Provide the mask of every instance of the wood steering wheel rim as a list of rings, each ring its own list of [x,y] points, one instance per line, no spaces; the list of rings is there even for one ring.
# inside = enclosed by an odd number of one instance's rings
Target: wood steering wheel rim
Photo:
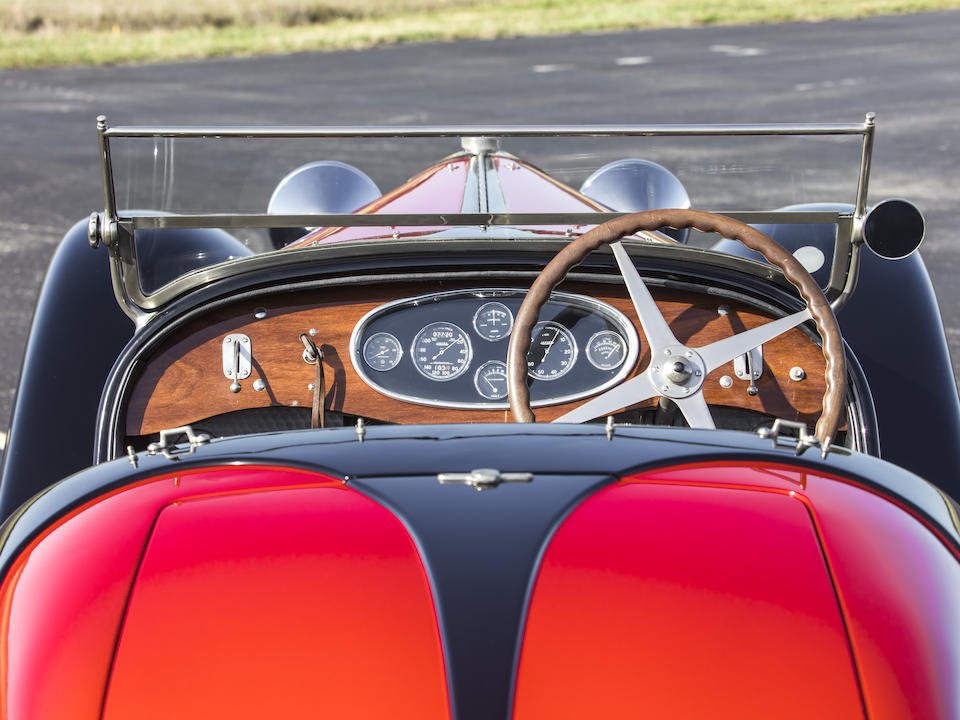
[[[843,409],[846,375],[844,348],[838,324],[828,302],[814,279],[793,255],[766,234],[733,218],[709,212],[685,209],[660,209],[626,215],[595,227],[570,243],[549,262],[531,286],[516,316],[508,347],[507,368],[507,381],[510,409],[515,422],[535,422],[526,381],[528,368],[526,359],[531,343],[531,333],[540,311],[552,292],[566,277],[570,270],[582,262],[589,253],[602,246],[617,242],[624,237],[642,231],[651,231],[666,227],[678,229],[691,228],[704,232],[715,232],[723,237],[739,241],[748,248],[760,253],[768,262],[781,270],[787,280],[796,287],[815,323],[822,342],[821,348],[826,362],[825,374],[826,386],[822,402],[822,412],[814,431],[822,449],[829,447],[839,425]]]

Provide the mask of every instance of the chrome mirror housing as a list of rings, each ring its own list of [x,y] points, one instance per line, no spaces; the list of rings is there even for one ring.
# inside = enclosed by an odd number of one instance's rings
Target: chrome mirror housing
[[[925,232],[925,222],[921,212],[913,203],[900,199],[888,199],[877,204],[869,211],[864,220],[863,235],[866,245],[877,255],[883,258],[892,260],[905,258],[917,250],[922,242]]]

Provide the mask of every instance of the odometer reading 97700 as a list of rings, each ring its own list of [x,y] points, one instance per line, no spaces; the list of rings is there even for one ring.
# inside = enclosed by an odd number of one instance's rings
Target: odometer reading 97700
[[[469,338],[461,328],[454,324],[438,322],[427,325],[416,334],[411,350],[412,360],[418,372],[428,379],[436,381],[448,381],[460,376],[468,369],[472,355],[472,349]]]

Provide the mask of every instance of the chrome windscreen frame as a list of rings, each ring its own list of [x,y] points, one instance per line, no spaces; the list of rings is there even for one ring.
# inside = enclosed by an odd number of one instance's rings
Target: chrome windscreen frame
[[[533,126],[309,127],[108,127],[105,116],[97,117],[105,210],[90,216],[89,231],[91,246],[106,245],[109,251],[114,294],[122,310],[141,327],[158,308],[195,287],[236,274],[299,262],[303,252],[315,253],[323,247],[242,258],[187,274],[147,295],[140,286],[134,232],[145,229],[202,228],[402,227],[431,226],[468,227],[598,224],[625,214],[617,212],[560,213],[356,214],[275,215],[271,214],[192,214],[164,215],[118,211],[110,143],[113,138],[299,138],[303,139],[410,138],[484,138],[754,136],[861,136],[862,146],[853,212],[811,211],[723,212],[728,216],[752,224],[834,224],[837,229],[832,265],[825,292],[835,311],[841,308],[856,288],[875,128],[875,115],[869,112],[862,123],[842,124],[663,125]]]

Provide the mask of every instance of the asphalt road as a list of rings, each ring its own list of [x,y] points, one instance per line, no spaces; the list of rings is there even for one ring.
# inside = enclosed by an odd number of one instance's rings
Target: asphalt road
[[[960,283],[955,279],[960,260],[947,215],[955,206],[960,117],[960,58],[954,41],[960,33],[960,11],[859,21],[601,34],[581,36],[397,46],[364,51],[127,67],[0,71],[0,434],[6,429],[35,298],[49,257],[66,228],[102,205],[95,135],[95,116],[104,112],[113,124],[381,124],[470,123],[859,122],[867,110],[878,113],[878,131],[870,195],[871,203],[888,196],[909,197],[925,211],[929,236],[922,251],[937,289],[955,361],[960,358]],[[82,348],[56,349],[67,361]],[[900,351],[891,337],[891,353]]]

